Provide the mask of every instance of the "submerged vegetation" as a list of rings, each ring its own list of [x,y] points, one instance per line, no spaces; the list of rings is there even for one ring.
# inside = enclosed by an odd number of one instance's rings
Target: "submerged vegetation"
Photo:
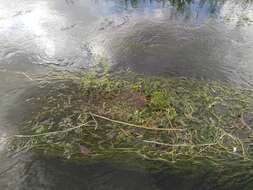
[[[194,165],[204,165],[208,167],[229,168],[225,173],[236,168],[238,174],[233,174],[235,178],[241,171],[248,174],[243,176],[249,181],[253,169],[252,164],[253,149],[252,145],[253,139],[252,129],[253,125],[253,94],[252,90],[234,88],[230,86],[216,82],[209,82],[181,79],[170,79],[142,76],[131,73],[110,74],[91,71],[86,73],[55,73],[46,77],[35,79],[37,85],[27,100],[29,103],[39,105],[39,109],[30,116],[30,120],[26,122],[19,135],[14,136],[10,144],[10,149],[15,151],[32,150],[48,155],[58,156],[73,160],[93,160],[110,159],[116,161],[123,160],[128,161],[136,158],[141,161],[137,163],[146,167],[144,160],[154,163],[179,167],[180,162],[185,169],[188,162],[192,171]]]

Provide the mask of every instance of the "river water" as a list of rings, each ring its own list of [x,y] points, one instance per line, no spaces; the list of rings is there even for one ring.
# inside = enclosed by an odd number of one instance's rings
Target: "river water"
[[[102,58],[114,69],[129,69],[136,72],[151,75],[157,75],[192,78],[203,80],[215,80],[249,88],[253,87],[253,3],[244,0],[88,0],[0,0],[0,143],[0,190],[16,190],[90,189],[94,190],[105,189],[115,190],[126,189],[172,189],[183,190],[196,189],[196,183],[179,177],[166,176],[139,171],[135,171],[119,168],[105,164],[99,164],[91,166],[83,166],[62,161],[43,158],[35,158],[28,155],[16,155],[6,159],[4,138],[14,133],[19,124],[24,118],[31,106],[22,101],[22,95],[32,83],[30,76],[45,73],[52,66],[62,69],[81,69],[89,67]],[[212,189],[209,185],[203,185],[200,189]]]

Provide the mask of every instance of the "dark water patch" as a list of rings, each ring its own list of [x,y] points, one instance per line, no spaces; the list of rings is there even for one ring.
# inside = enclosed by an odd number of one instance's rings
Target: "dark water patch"
[[[210,26],[212,23],[198,27],[194,27],[187,25],[178,25],[174,23],[163,25],[158,24],[151,21],[147,21],[138,24],[128,32],[115,39],[116,48],[112,48],[114,52],[116,65],[120,67],[128,67],[132,70],[142,73],[160,75],[158,74],[200,78],[226,81],[233,80],[233,75],[237,75],[235,81],[238,80],[238,72],[243,72],[241,68],[239,70],[240,60],[244,53],[237,48],[239,44],[243,46],[242,42],[238,42],[243,38],[239,37],[237,42],[232,40],[230,38],[233,33],[219,28],[219,23],[217,27]],[[249,59],[247,64],[251,63]]]
[[[108,48],[116,67],[122,68],[127,68],[140,73],[169,76],[191,77],[199,79],[214,80],[219,80],[247,86],[252,86],[251,75],[252,77],[251,56],[252,38],[248,32],[253,30],[251,25],[247,27],[235,25],[231,22],[224,20],[224,15],[235,14],[231,12],[231,8],[241,3],[231,4],[228,1],[220,2],[216,5],[220,8],[214,12],[201,6],[199,7],[207,17],[200,16],[200,21],[192,15],[184,19],[180,12],[176,11],[180,15],[176,17],[171,16],[173,8],[162,9],[153,7],[149,4],[147,5],[153,12],[144,13],[137,8],[135,17],[131,20],[129,25],[115,33],[114,37],[108,42],[110,48]],[[184,6],[188,6],[195,3],[199,5],[198,1],[188,3]],[[210,4],[211,1],[204,1],[204,4]],[[110,34],[105,37],[110,39]],[[250,15],[252,9],[248,9]],[[196,11],[194,8],[190,11]],[[210,14],[214,14],[215,12],[216,16]]]
[[[178,179],[167,174],[157,173],[150,173],[135,169],[123,169],[114,165],[104,162],[86,165],[78,163],[71,163],[58,159],[52,159],[44,157],[43,158],[33,157],[26,157],[26,159],[19,161],[19,167],[14,167],[5,174],[10,177],[12,172],[13,176],[19,178],[19,180],[13,181],[11,184],[4,186],[4,181],[5,177],[1,176],[0,182],[1,182],[0,186],[3,190],[10,188],[24,190],[32,189],[51,190],[67,190],[71,189],[78,190],[82,189],[91,190],[95,189],[98,190],[111,190],[115,189],[124,190],[130,190],[145,189],[149,190],[162,189],[179,189],[181,190],[190,189],[192,183],[190,181],[186,182],[179,177]],[[23,177],[18,177],[20,174]]]
[[[122,166],[105,161],[98,163],[93,163],[85,164],[63,160],[57,158],[43,157],[39,157],[28,154],[21,157],[24,159],[19,159],[15,158],[17,161],[12,163],[12,167],[8,168],[2,174],[1,172],[0,185],[1,189],[6,190],[10,189],[29,190],[68,190],[70,189],[79,190],[83,189],[88,190],[137,190],[141,189],[154,190],[222,190],[236,190],[240,189],[249,190],[253,187],[247,183],[250,181],[250,175],[245,174],[245,176],[235,176],[235,178],[224,181],[222,185],[220,180],[227,174],[222,171],[214,171],[210,169],[199,170],[197,174],[194,170],[185,172],[175,171],[175,168],[154,172],[136,168],[127,168],[126,165]],[[244,180],[239,185],[237,181],[239,177]]]

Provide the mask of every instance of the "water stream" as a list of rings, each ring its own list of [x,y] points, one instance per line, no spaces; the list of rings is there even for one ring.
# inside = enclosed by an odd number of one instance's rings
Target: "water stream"
[[[104,57],[113,69],[129,69],[136,72],[151,75],[158,75],[220,81],[243,87],[252,88],[253,84],[253,3],[244,0],[87,0],[0,0],[0,143],[0,190],[54,190],[83,189],[100,190],[169,189],[185,190],[212,189],[208,184],[191,181],[177,177],[119,168],[102,163],[89,166],[85,166],[47,158],[37,158],[30,155],[18,154],[7,159],[4,140],[5,137],[15,133],[20,123],[33,108],[22,95],[32,84],[30,76],[45,73],[52,66],[62,69],[83,69],[95,64],[97,59]]]

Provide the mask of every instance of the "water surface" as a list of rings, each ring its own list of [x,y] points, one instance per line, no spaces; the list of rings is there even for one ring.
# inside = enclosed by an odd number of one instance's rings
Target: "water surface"
[[[15,133],[30,106],[22,95],[33,83],[29,77],[46,72],[52,66],[63,69],[81,69],[86,68],[94,64],[101,58],[105,60],[115,69],[129,69],[139,73],[154,75],[193,78],[201,80],[216,80],[236,85],[252,88],[253,82],[253,3],[245,0],[116,0],[16,0],[9,1],[0,0],[0,142],[0,190],[19,189],[31,190],[36,189],[42,190],[73,189],[108,189],[112,190],[125,189],[181,189],[185,190],[196,189],[212,189],[212,187],[204,182],[193,182],[179,177],[154,174],[141,171],[132,171],[104,164],[93,166],[85,166],[67,163],[63,161],[49,159],[35,158],[28,155],[16,155],[6,159],[4,137]]]

